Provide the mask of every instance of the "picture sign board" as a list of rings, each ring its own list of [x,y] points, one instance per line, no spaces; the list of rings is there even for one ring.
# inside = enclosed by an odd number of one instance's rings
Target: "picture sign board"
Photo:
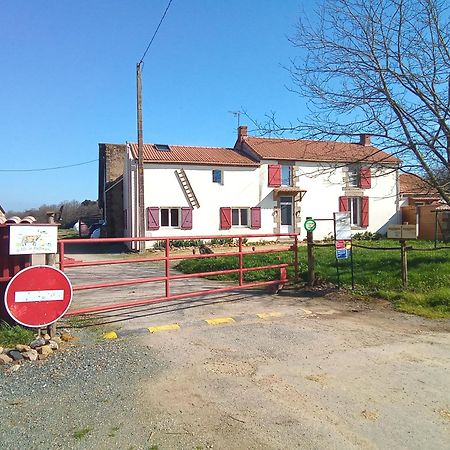
[[[388,225],[387,238],[389,239],[417,239],[416,225]]]
[[[9,251],[10,255],[33,254],[40,254],[57,253],[57,235],[58,225],[12,225],[9,227],[10,231],[10,242]]]
[[[350,212],[338,212],[334,214],[335,228],[335,239],[338,240],[345,240],[343,241],[351,240],[351,223]]]

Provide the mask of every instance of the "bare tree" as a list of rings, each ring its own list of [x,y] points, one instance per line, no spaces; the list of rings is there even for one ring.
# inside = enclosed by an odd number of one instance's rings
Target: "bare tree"
[[[300,50],[299,59],[293,60],[290,69],[295,91],[308,100],[309,116],[303,121],[282,128],[272,119],[271,127],[278,131],[296,131],[307,137],[337,139],[367,133],[372,135],[378,148],[398,156],[404,161],[403,170],[423,173],[433,187],[437,189],[444,200],[450,205],[450,7],[448,0],[323,0],[313,20],[303,17],[299,21],[292,43]]]

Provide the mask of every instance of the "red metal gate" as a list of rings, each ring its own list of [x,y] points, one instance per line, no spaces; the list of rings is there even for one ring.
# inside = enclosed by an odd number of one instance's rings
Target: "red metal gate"
[[[114,287],[159,282],[164,284],[164,295],[151,298],[144,298],[131,301],[98,305],[75,309],[68,311],[65,316],[80,314],[94,313],[155,303],[177,300],[246,288],[274,285],[283,285],[287,280],[287,270],[289,266],[293,267],[294,277],[298,280],[298,234],[259,234],[251,235],[164,237],[138,238],[110,238],[88,239],[63,239],[58,241],[59,249],[59,264],[62,271],[67,272],[70,280],[70,268],[86,267],[149,262],[164,262],[164,274],[160,276],[97,282],[86,284],[77,284],[73,286],[74,292],[93,289]],[[79,244],[91,245],[117,243],[131,243],[139,241],[155,241],[164,242],[164,256],[154,256],[107,260],[83,261],[77,261],[66,257],[66,250],[68,246]],[[238,256],[238,268],[216,271],[192,273],[188,274],[171,273],[170,262],[183,259],[215,258],[225,256]],[[238,285],[229,285],[212,289],[199,290],[175,294],[171,294],[171,281],[232,273],[239,273]],[[171,249],[171,242],[182,240],[198,240],[209,242],[213,239],[232,239],[238,250],[208,254],[172,254]],[[245,267],[245,257],[249,255],[279,253],[292,251],[292,262],[274,264],[252,267]],[[270,238],[276,239],[281,238],[290,238],[290,242],[279,248],[264,248],[258,249],[245,247],[244,243],[247,239]],[[245,274],[249,272],[268,269],[280,269],[280,277],[275,280],[251,282],[245,282]]]

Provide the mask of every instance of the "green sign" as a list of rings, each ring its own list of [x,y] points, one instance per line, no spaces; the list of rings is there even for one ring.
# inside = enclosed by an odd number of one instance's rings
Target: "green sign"
[[[315,230],[317,225],[315,220],[313,219],[307,219],[304,224],[304,227],[307,232],[311,232]]]

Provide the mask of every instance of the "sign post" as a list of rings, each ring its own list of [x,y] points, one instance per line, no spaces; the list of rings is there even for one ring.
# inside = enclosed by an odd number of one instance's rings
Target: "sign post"
[[[40,265],[28,267],[19,272],[11,279],[6,288],[5,295],[5,306],[10,316],[18,323],[25,326],[38,328],[50,325],[63,316],[69,307],[72,299],[72,286],[66,275],[60,270],[50,266]]]
[[[338,281],[338,288],[340,288],[340,281],[339,260],[351,258],[351,275],[352,289],[354,289],[354,280],[353,257],[352,247],[351,224],[351,217],[350,212],[338,212],[334,214],[335,247],[336,268]]]

